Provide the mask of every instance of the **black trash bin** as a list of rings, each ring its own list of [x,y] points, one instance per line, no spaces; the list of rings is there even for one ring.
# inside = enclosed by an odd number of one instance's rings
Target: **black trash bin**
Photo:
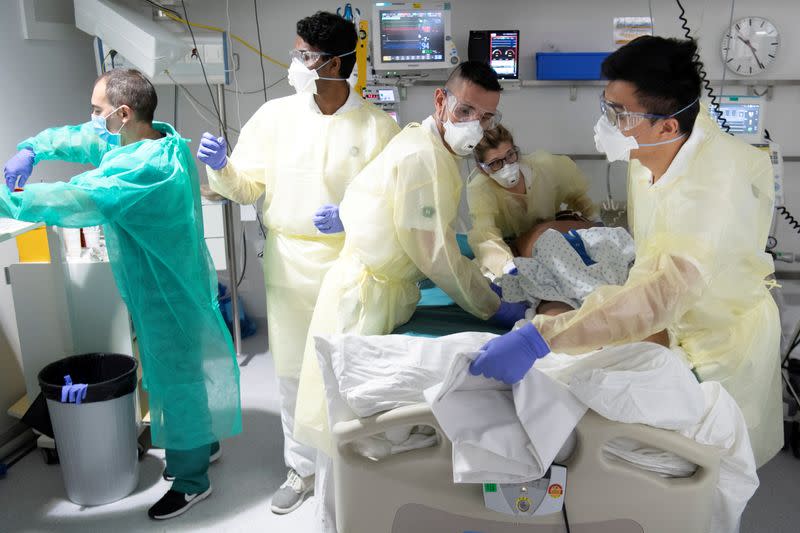
[[[100,505],[121,499],[133,492],[138,482],[137,431],[134,394],[137,382],[137,361],[128,355],[93,353],[64,358],[47,366],[37,376],[48,407],[68,498],[79,505]]]

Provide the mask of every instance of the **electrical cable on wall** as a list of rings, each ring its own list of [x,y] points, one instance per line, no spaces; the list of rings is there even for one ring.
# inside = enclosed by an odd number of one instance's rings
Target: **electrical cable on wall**
[[[257,0],[253,0],[255,21],[256,25],[257,36],[258,46],[260,57],[260,63],[262,76],[263,86],[264,100],[266,103],[268,99],[267,94],[267,85],[265,72],[264,68],[262,46],[260,30],[259,16],[258,13]]]
[[[237,120],[238,127],[241,129],[243,124],[242,122],[240,100],[240,89],[238,77],[238,71],[241,65],[238,55],[234,53],[233,42],[231,39],[232,27],[230,13],[230,0],[226,0],[226,11],[227,31],[226,36],[228,43],[228,50],[230,57],[230,72],[232,72],[234,80]],[[224,86],[222,90],[226,90]]]
[[[693,59],[697,65],[702,79],[703,85],[707,92],[711,100],[712,106],[722,129],[730,134],[730,127],[725,119],[721,110],[720,105],[714,92],[698,50]],[[688,24],[688,20],[686,17],[686,12],[680,0],[676,0],[677,5],[681,11],[677,18],[681,21],[681,26],[685,33],[686,39],[693,39],[691,29]],[[725,73],[723,69],[722,84],[724,88]],[[733,7],[736,2],[732,2],[731,17],[733,16]]]
[[[227,145],[230,147],[230,143],[228,139],[227,129],[227,125],[223,123],[222,117],[207,76],[203,60],[198,51],[196,40],[192,28],[192,24],[190,23],[184,0],[181,0],[181,4],[184,12],[184,17],[186,21],[186,25],[192,39],[193,47],[193,56],[198,57],[205,82],[209,92],[214,110],[219,122],[220,128]]]
[[[786,220],[790,227],[798,233],[800,233],[800,222],[791,215],[787,208],[783,206],[778,206],[780,207],[776,207],[776,211]]]
[[[225,91],[232,94],[247,95],[251,95],[261,93],[263,92],[263,88],[260,88],[252,90],[242,91],[238,91],[234,89],[230,89],[226,88]],[[287,80],[287,76],[283,76],[283,77],[272,83],[266,87],[268,90],[274,87],[283,81]]]

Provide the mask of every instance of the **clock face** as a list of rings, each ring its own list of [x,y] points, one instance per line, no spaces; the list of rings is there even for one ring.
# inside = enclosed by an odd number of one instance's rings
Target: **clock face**
[[[752,76],[763,72],[776,58],[780,43],[780,35],[774,24],[765,18],[752,16],[740,19],[723,35],[721,47],[723,61],[728,69],[736,73],[745,76]]]

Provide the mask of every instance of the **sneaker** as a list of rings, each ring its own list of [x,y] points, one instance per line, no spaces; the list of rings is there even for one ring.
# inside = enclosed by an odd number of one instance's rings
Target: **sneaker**
[[[290,469],[286,480],[272,497],[271,506],[272,512],[278,514],[287,514],[298,508],[303,502],[306,496],[313,492],[314,482],[314,475],[302,479],[293,469]]]
[[[220,444],[218,442],[211,445],[211,454],[209,457],[209,464],[212,464],[218,461],[221,457],[222,453]],[[175,480],[175,476],[167,472],[166,468],[162,473],[162,477],[165,481],[172,482]]]
[[[148,510],[148,515],[151,519],[158,520],[164,520],[176,517],[181,515],[190,509],[195,504],[205,499],[211,494],[212,490],[211,485],[205,492],[196,494],[187,494],[172,490],[170,490],[155,504]]]

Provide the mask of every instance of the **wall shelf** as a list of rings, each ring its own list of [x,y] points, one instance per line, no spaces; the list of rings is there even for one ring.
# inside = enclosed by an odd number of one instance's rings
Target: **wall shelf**
[[[570,89],[570,101],[575,101],[577,97],[577,88],[582,87],[605,87],[607,80],[501,80],[501,84],[509,89],[530,88],[556,88],[565,87]],[[774,87],[800,87],[800,79],[751,79],[737,78],[724,80],[724,87],[746,87],[749,95],[765,97],[768,101],[772,99]],[[416,79],[410,85],[423,86],[444,86],[444,80],[428,79]],[[716,87],[723,86],[723,79],[714,79],[709,82]],[[392,85],[391,80],[384,80],[387,84]],[[758,92],[757,88],[764,88],[763,92]]]

